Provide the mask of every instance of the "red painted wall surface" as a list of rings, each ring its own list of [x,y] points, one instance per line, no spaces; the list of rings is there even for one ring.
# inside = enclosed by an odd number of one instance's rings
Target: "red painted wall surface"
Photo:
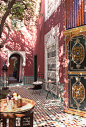
[[[39,20],[38,24],[39,26],[38,25],[37,38],[35,47],[34,54],[35,56],[37,53],[37,72],[42,72],[44,75],[44,33],[45,29],[44,18],[45,4],[45,1],[44,3],[45,0],[41,0],[41,12],[39,13],[43,13],[43,15]]]
[[[11,30],[10,33],[9,37],[5,43],[5,48],[6,46],[8,50],[19,51],[25,51],[26,55],[26,66],[23,66],[23,72],[24,70],[23,76],[33,76],[34,74],[34,57],[33,52],[36,38],[35,34],[36,36],[36,29],[35,29],[32,31],[30,31],[25,28],[22,32],[22,34],[18,32],[16,33],[15,31]],[[4,63],[5,60],[7,65],[8,52],[4,52],[2,51],[4,50],[0,51],[0,76],[2,76],[2,67]],[[8,68],[8,75],[9,73],[9,66]]]
[[[39,24],[37,32],[37,35],[35,30],[32,32],[26,29],[22,31],[22,32],[24,36],[20,36],[22,35],[13,31],[10,32],[10,35],[5,44],[8,48],[10,50],[14,50],[25,51],[26,53],[26,66],[23,67],[24,72],[23,76],[33,76],[34,74],[34,55],[38,54],[37,55],[37,72],[42,72],[44,75],[44,35],[50,31],[52,27],[56,26],[58,23],[59,30],[58,28],[59,34],[58,32],[59,38],[59,82],[62,83],[63,83],[63,7],[62,3],[50,17],[45,23],[44,19],[45,13],[45,0],[41,0],[41,13],[44,13],[44,14],[39,20],[38,24]],[[0,75],[2,75],[2,73],[1,69],[3,64],[4,64],[4,60],[7,60],[7,53],[1,53],[0,51]],[[9,74],[9,71],[8,72]]]
[[[0,76],[3,76],[3,73],[2,68],[4,64],[5,61],[7,61],[7,53],[5,52],[1,52],[0,50]],[[6,63],[7,65],[7,62]]]
[[[39,21],[39,25],[37,33],[37,39],[35,47],[34,54],[35,56],[37,53],[37,72],[42,72],[44,75],[44,35],[50,31],[52,27],[56,26],[58,23],[59,30],[58,28],[59,32],[58,34],[59,36],[58,35],[59,41],[59,81],[60,83],[64,83],[63,74],[63,5],[61,2],[61,4],[56,10],[45,23],[44,18],[44,14],[43,17],[41,17]],[[45,0],[41,0],[41,13],[45,13]]]

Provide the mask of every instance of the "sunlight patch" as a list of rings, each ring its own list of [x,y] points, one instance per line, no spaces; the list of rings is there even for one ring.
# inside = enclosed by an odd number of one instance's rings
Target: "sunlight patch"
[[[45,0],[45,21],[51,16],[56,9],[60,6],[61,2],[61,0]]]

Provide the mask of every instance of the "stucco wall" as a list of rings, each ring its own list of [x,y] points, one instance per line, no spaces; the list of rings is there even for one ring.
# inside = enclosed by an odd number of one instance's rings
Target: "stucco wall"
[[[59,82],[62,83],[63,83],[63,4],[61,3],[51,16],[45,21],[45,17],[44,19],[45,13],[45,0],[41,0],[41,13],[44,13],[43,17],[41,17],[39,21],[39,25],[37,33],[37,39],[34,52],[35,56],[37,53],[37,72],[42,72],[44,75],[44,70],[45,72],[44,67],[45,69],[44,65],[45,67],[44,62],[44,35],[46,34],[54,27],[58,24],[58,31],[57,29],[58,33],[59,49]]]
[[[24,51],[26,52],[26,66],[23,67],[23,76],[32,76],[34,72],[34,55],[38,54],[37,55],[37,72],[42,72],[44,74],[45,69],[44,60],[44,35],[46,34],[54,27],[58,24],[58,33],[59,49],[59,82],[62,83],[63,83],[63,3],[59,4],[58,8],[52,13],[51,14],[49,18],[45,21],[45,0],[41,0],[41,13],[43,13],[43,16],[39,19],[38,24],[39,24],[38,28],[37,33],[36,35],[36,31],[34,28],[33,32],[30,31],[25,28],[22,31],[22,36],[21,33],[17,33],[12,30],[11,29],[10,35],[5,44],[6,46],[9,50]],[[1,68],[4,62],[7,58],[7,52],[3,52],[0,56],[0,62],[1,60],[0,67]],[[1,74],[1,69],[0,70],[0,76]],[[59,1],[57,0],[56,0],[57,2]]]
[[[42,0],[41,3],[41,13],[43,13],[43,15],[39,20],[38,24],[39,26],[38,25],[37,35],[36,46],[35,44],[34,55],[38,54],[37,55],[37,72],[42,72],[44,75],[44,34],[45,30],[44,17],[45,6],[45,2],[44,1],[46,0]]]
[[[25,51],[26,55],[25,60],[26,58],[26,64],[27,65],[23,66],[23,76],[33,76],[34,74],[33,75],[34,71],[34,62],[33,53],[36,37],[36,32],[34,28],[33,32],[28,30],[28,28],[27,30],[25,26],[24,28],[21,32],[21,33],[13,31],[12,29],[10,32],[10,33],[9,37],[5,43],[6,44],[4,44],[7,51],[4,51],[4,48],[0,49],[3,51],[0,51],[0,76],[2,76],[2,70],[1,70],[4,63],[5,60],[7,65],[8,54],[8,50],[13,51]],[[9,66],[8,68],[8,76],[9,74]]]

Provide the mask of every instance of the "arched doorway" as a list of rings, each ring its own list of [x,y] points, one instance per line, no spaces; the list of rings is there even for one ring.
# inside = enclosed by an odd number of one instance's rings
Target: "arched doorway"
[[[10,51],[9,49],[8,54],[8,59],[7,63],[9,68],[9,84],[14,83],[22,82],[23,80],[23,66],[27,65],[26,64],[26,55],[25,51]],[[13,74],[14,68],[16,72],[16,76],[13,75]],[[14,66],[15,64],[15,68]]]
[[[12,83],[22,82],[22,61],[23,61],[22,57],[18,54],[14,53],[16,54],[12,54],[9,59],[9,64],[10,62],[9,69],[9,84]]]

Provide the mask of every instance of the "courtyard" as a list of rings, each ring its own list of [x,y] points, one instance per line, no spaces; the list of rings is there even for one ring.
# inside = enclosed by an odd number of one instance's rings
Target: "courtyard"
[[[24,127],[22,126],[29,127],[86,127],[86,0],[0,0],[0,111],[0,127]],[[43,85],[42,89],[38,90],[35,88],[39,86]],[[19,94],[20,103],[17,97]],[[16,96],[11,96],[15,93]],[[9,100],[14,99],[11,101]]]
[[[66,113],[63,112],[63,102],[52,94],[49,94],[46,100],[47,91],[43,90],[42,90],[39,95],[39,91],[36,91],[36,93],[33,93],[33,90],[29,88],[32,88],[32,85],[25,85],[21,84],[17,84],[13,86],[9,86],[9,88],[11,92],[11,94],[14,92],[18,93],[18,95],[19,95],[23,98],[27,98],[35,101],[36,104],[33,110],[33,127],[86,127],[86,117],[84,117],[84,118],[77,115],[74,115]],[[29,126],[29,116],[28,118],[24,118],[23,121],[23,125],[27,127]],[[21,127],[20,122],[20,118],[16,118],[16,126],[20,126]],[[0,126],[2,127],[2,122],[0,122]],[[8,121],[7,119],[7,127],[9,123],[8,124],[9,119]]]

